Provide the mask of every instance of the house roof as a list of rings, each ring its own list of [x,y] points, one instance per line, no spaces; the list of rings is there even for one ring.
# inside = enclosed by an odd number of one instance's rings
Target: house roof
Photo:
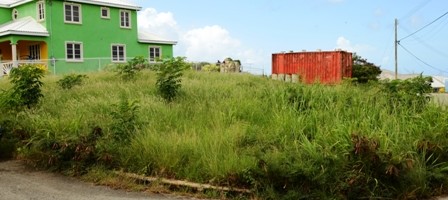
[[[177,41],[169,40],[161,37],[154,34],[139,31],[138,36],[138,41],[142,43],[147,43],[164,44],[170,44],[174,45],[177,44]]]
[[[34,19],[31,17],[25,17],[19,19],[8,22],[4,24],[0,25],[0,36],[11,35],[11,34],[16,35],[38,36],[49,36],[49,34],[45,27],[40,24]]]
[[[0,3],[0,7],[9,8],[13,7],[26,3],[33,1],[34,0],[2,0]]]
[[[128,9],[137,10],[141,10],[141,7],[134,3],[130,0],[69,0],[69,1],[81,3],[98,5],[105,6],[115,7]]]
[[[141,10],[141,7],[131,2],[131,0],[70,0],[68,1],[74,2],[81,3],[98,5],[102,6],[106,6],[122,8],[134,10]],[[0,5],[0,7],[4,7],[9,8],[33,1],[34,0],[1,0]]]

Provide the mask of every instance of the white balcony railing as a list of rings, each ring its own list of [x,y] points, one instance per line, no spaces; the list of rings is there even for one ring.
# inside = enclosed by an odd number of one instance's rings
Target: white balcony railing
[[[6,75],[8,75],[12,69],[13,69],[14,65],[13,61],[8,61],[4,62],[0,62],[0,69],[1,69],[0,73],[0,77]],[[17,66],[20,67],[21,65],[30,64],[39,64],[46,65],[47,63],[43,61],[35,60],[19,60],[21,61],[17,61]]]
[[[2,62],[0,66],[1,68],[0,77],[6,75],[8,75],[11,70],[13,67],[13,62]]]

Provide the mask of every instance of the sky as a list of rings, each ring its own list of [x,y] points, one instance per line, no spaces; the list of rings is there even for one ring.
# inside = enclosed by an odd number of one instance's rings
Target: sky
[[[176,0],[133,0],[143,8],[138,15],[138,22],[139,30],[159,35],[179,42],[174,48],[175,56],[186,57],[188,61],[199,62],[213,62],[221,61],[228,57],[241,60],[244,70],[254,73],[270,74],[272,54],[284,51],[315,51],[319,49],[325,51],[340,49],[355,53],[380,67],[384,70],[394,70],[394,19],[398,20],[398,38],[400,42],[398,49],[398,71],[403,74],[416,73],[421,73],[429,75],[448,75],[448,3],[444,0],[224,0],[190,0],[186,1]]]

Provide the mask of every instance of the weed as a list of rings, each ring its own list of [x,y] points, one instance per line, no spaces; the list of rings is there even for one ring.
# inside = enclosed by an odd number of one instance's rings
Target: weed
[[[79,75],[73,74],[69,74],[71,75],[66,75],[61,79],[57,82],[60,87],[67,90],[72,88],[75,86],[83,85],[82,84],[84,79],[88,78],[87,75],[83,75],[77,74]]]
[[[126,81],[133,80],[134,80],[136,75],[143,69],[146,68],[147,64],[147,60],[140,56],[139,56],[132,59],[125,64],[121,64],[117,66],[117,75]]]
[[[114,135],[114,139],[121,142],[128,142],[133,133],[138,129],[138,112],[139,108],[138,101],[130,101],[126,98],[122,98],[119,103],[120,104],[113,105],[113,109],[111,113],[110,113],[113,118],[113,122],[111,126],[112,131]]]
[[[179,90],[181,87],[181,77],[183,76],[183,72],[189,65],[185,62],[185,58],[178,57],[163,61],[157,73],[157,81],[156,83],[157,89],[162,98],[169,102],[173,101],[179,92]]]
[[[2,95],[4,99],[2,101],[4,105],[1,107],[11,107],[16,108],[25,106],[28,108],[35,106],[43,96],[41,88],[44,83],[40,80],[44,75],[45,71],[34,65],[30,64],[28,65],[20,66],[19,68],[15,68],[11,71],[10,76],[10,81],[13,86],[7,93],[7,95]]]

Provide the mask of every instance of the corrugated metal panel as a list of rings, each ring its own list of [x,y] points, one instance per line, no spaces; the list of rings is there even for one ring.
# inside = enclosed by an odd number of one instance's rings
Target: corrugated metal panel
[[[325,84],[332,84],[339,83],[345,77],[351,77],[352,73],[352,53],[341,51],[320,51],[316,52],[302,52],[284,53],[272,54],[272,74],[298,74],[302,82],[307,83],[315,83],[317,82]]]

